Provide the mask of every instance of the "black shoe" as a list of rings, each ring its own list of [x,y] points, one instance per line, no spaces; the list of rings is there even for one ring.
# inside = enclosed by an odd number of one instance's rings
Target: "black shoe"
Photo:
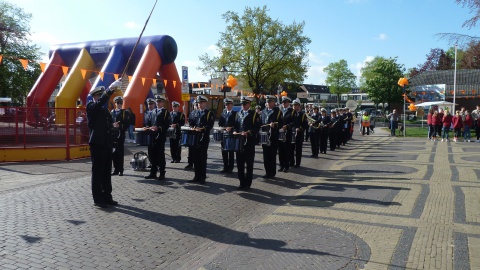
[[[288,173],[289,172],[289,168],[285,168],[283,171],[283,172]]]
[[[242,188],[242,190],[247,191],[251,189],[252,188],[246,186]]]
[[[219,172],[222,173],[227,173],[229,171],[225,169],[223,169]]]
[[[269,178],[269,175],[266,174],[261,177],[266,179]]]
[[[150,175],[143,177],[146,179],[155,179],[156,177],[156,175],[154,175],[150,174]]]
[[[111,200],[106,202],[107,205],[112,205],[113,206],[118,205],[118,202],[113,200],[114,199]]]
[[[193,164],[189,164],[183,169],[193,169],[193,167],[194,169]]]
[[[123,176],[123,172],[119,172],[118,174],[119,176]]]
[[[163,175],[161,174],[160,176],[155,179],[159,180],[165,180],[165,175]]]
[[[94,203],[95,206],[102,208],[108,208],[108,204],[101,202],[97,202],[99,203]]]
[[[268,176],[267,179],[275,179],[275,176]]]
[[[112,177],[114,175],[118,175],[120,173],[117,171],[113,171],[115,172],[111,173]]]
[[[284,171],[285,168],[283,167],[279,167],[281,168],[277,171],[280,172]]]
[[[243,186],[239,186],[235,189],[238,190],[243,190],[244,187]]]
[[[170,163],[176,163],[175,160],[171,160],[173,161],[170,161]]]
[[[186,181],[189,183],[193,183],[200,182],[198,179],[195,178],[191,180]]]
[[[300,165],[294,165],[295,169],[296,168],[300,167]]]
[[[174,164],[175,163],[180,163],[180,160],[175,160]]]
[[[199,179],[198,184],[202,185],[206,185],[206,181],[204,180],[200,180]]]
[[[308,157],[315,157],[315,155],[311,155]]]

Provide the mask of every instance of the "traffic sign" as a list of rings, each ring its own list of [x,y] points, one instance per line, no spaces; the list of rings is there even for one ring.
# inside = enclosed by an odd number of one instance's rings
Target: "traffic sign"
[[[182,101],[189,101],[190,99],[190,95],[188,94],[182,94]]]

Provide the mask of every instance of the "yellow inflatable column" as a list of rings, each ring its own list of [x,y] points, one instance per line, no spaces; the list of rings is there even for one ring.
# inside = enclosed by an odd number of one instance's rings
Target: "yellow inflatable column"
[[[55,99],[56,117],[56,123],[62,125],[66,124],[66,110],[61,110],[65,108],[76,108],[77,99],[79,98],[86,83],[90,77],[93,69],[95,68],[95,64],[92,58],[86,49],[82,49],[73,67],[71,68],[62,88],[60,89],[59,93]],[[69,121],[70,125],[75,123],[75,116],[72,109],[70,110]]]

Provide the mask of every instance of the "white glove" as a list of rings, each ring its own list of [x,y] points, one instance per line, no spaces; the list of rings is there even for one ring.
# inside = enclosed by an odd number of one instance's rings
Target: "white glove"
[[[119,79],[117,80],[110,85],[109,88],[110,89],[114,91],[121,89],[122,85],[122,81],[123,80]]]

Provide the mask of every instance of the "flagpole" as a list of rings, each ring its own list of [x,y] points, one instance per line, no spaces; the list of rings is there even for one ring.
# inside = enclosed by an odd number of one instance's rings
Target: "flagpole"
[[[453,97],[453,106],[452,104],[453,109],[451,113],[453,114],[451,115],[455,115],[455,111],[456,95],[456,79],[457,61],[457,44],[455,44],[455,48],[454,65],[454,79],[453,92],[454,90]]]

